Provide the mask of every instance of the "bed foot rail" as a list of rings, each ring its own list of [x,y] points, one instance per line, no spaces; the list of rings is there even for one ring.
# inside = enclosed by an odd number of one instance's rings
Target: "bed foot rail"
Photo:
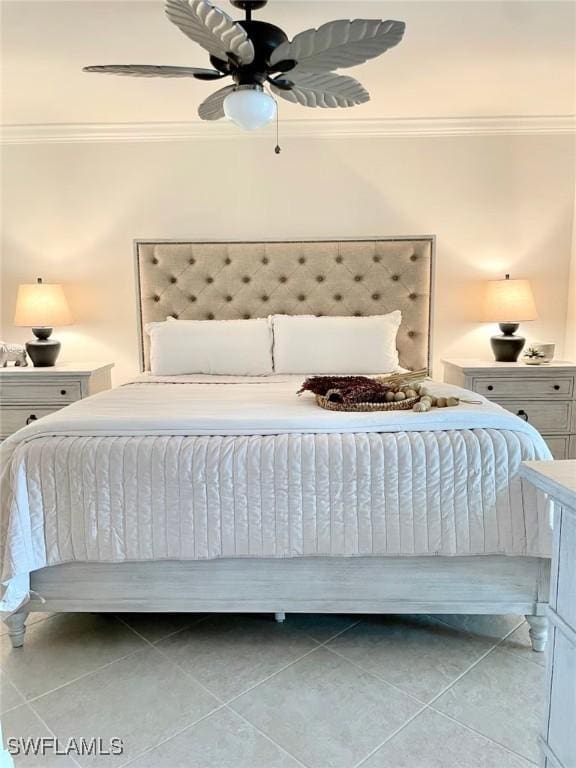
[[[531,615],[527,615],[526,619],[529,625],[529,635],[531,640],[533,651],[538,652],[543,652],[546,646],[548,637],[548,620],[545,616]]]
[[[282,623],[284,622],[286,617],[284,612],[276,612],[275,615],[275,621],[278,623]]]
[[[28,615],[28,611],[19,611],[4,618],[4,622],[8,628],[10,640],[13,648],[23,647],[26,628],[25,623]]]

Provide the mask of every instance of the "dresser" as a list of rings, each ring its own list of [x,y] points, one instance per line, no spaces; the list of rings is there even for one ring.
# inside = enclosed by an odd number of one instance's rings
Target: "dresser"
[[[521,466],[520,474],[539,489],[545,492],[554,503],[553,525],[554,533],[550,596],[548,614],[550,626],[546,686],[543,696],[545,700],[544,725],[540,741],[543,751],[545,768],[576,768],[576,460],[545,462],[526,462]]]
[[[520,363],[499,363],[492,361],[460,359],[443,360],[445,381],[479,393],[529,422],[540,432],[546,441],[555,459],[576,459],[576,363],[555,361],[537,366]]]
[[[113,364],[64,364],[49,368],[19,367],[12,366],[0,369],[0,439],[4,439],[26,425],[74,402],[101,391],[111,389],[111,371]]]

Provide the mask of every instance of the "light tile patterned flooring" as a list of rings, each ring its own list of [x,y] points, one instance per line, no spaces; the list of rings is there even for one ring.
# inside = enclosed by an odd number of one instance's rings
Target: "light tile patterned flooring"
[[[528,768],[538,763],[537,735],[543,698],[544,657],[530,649],[527,626],[521,617],[423,616],[346,617],[288,615],[285,625],[276,624],[272,616],[78,615],[37,616],[30,619],[24,649],[12,650],[6,633],[0,636],[1,700],[3,737],[55,736],[65,743],[71,738],[122,738],[125,752],[121,757],[28,756],[15,759],[17,768],[88,767],[95,768],[361,768]]]

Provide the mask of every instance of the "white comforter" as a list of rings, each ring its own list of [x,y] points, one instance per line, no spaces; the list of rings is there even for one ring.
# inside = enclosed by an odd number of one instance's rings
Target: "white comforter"
[[[3,581],[9,585],[2,608],[11,610],[25,597],[30,571],[69,561],[110,561],[246,557],[499,554],[549,556],[549,532],[544,504],[516,475],[521,460],[551,458],[546,445],[533,427],[478,395],[443,384],[431,385],[431,391],[451,391],[477,403],[420,414],[409,411],[362,413],[328,412],[317,407],[311,394],[295,397],[302,376],[243,380],[220,377],[179,377],[168,379],[148,378],[79,402],[26,427],[3,443],[2,521]]]

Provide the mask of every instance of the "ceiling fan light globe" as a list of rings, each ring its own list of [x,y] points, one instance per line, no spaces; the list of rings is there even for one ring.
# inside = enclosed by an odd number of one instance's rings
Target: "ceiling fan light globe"
[[[262,89],[257,87],[244,88],[240,87],[228,95],[224,102],[224,111],[227,118],[243,129],[249,131],[261,128],[272,121],[276,115],[276,101]]]

